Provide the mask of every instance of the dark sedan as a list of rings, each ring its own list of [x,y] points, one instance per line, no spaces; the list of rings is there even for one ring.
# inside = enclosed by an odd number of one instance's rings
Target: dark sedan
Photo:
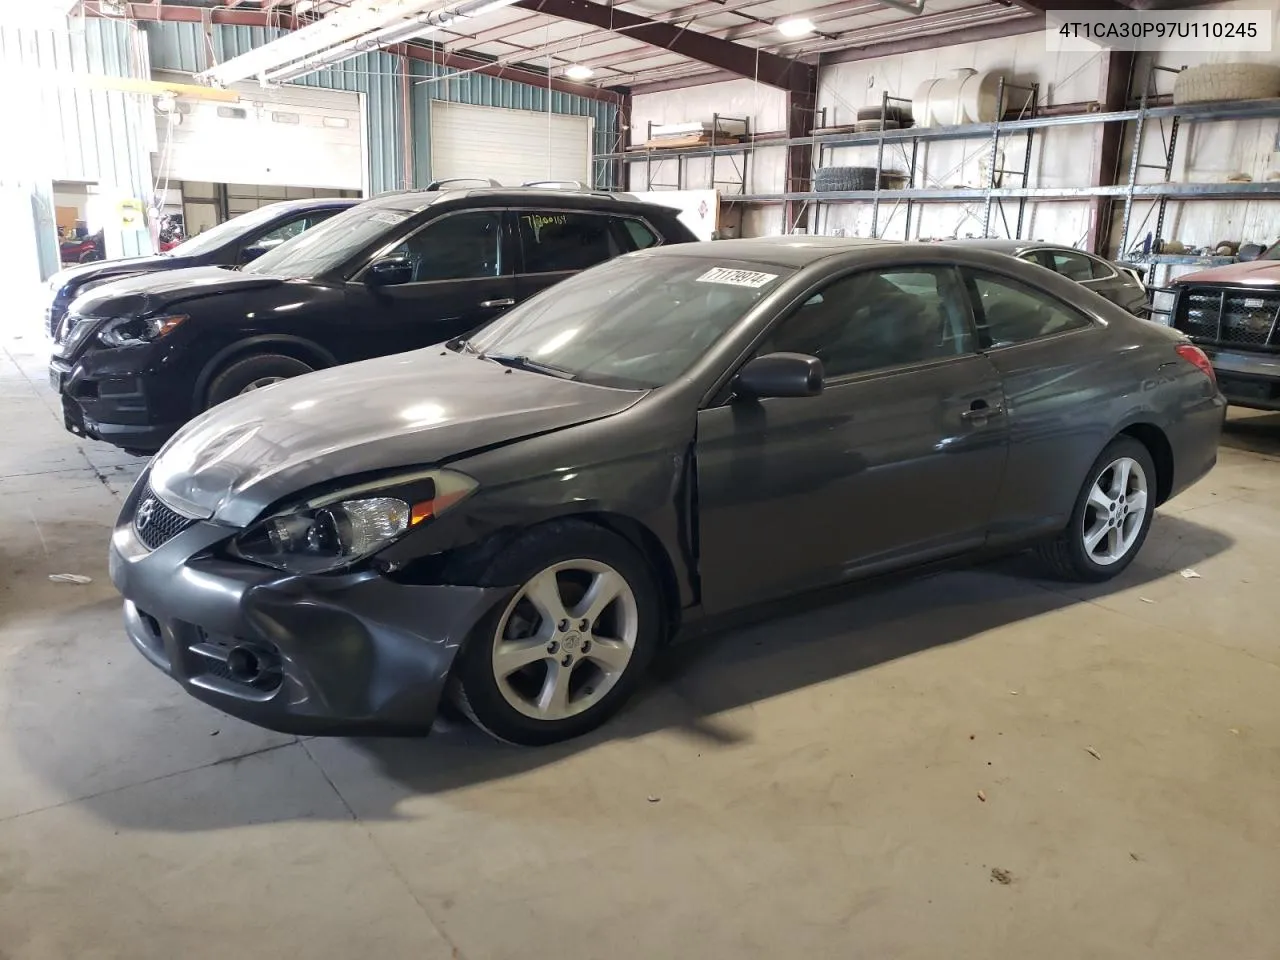
[[[200,266],[231,266],[248,263],[263,253],[358,202],[352,199],[322,198],[287,201],[269,204],[216,225],[158,255],[104,261],[101,256],[101,234],[98,235],[98,254],[90,261],[80,257],[81,263],[58,272],[48,281],[52,299],[45,313],[46,332],[56,339],[69,305],[77,296],[103,284],[128,277]]]
[[[53,350],[50,377],[61,393],[67,430],[141,453],[154,452],[174,431],[198,413],[240,393],[333,365],[424,347],[472,331],[538,291],[601,261],[647,246],[696,240],[674,209],[615,194],[551,189],[414,190],[371,199],[261,257],[241,271],[201,268],[122,280],[77,298]]]
[[[962,241],[947,241],[983,249],[1001,252],[1044,267],[1090,289],[1133,314],[1140,316],[1146,316],[1148,293],[1138,275],[1131,269],[1074,248],[1031,240],[971,239]]]
[[[258,724],[294,732],[426,732],[446,693],[482,727],[501,739],[533,745],[575,736],[599,724],[630,695],[654,652],[683,626],[824,585],[955,556],[1033,546],[1064,577],[1104,581],[1126,568],[1142,546],[1156,508],[1204,475],[1214,464],[1226,406],[1203,353],[1175,331],[1142,321],[1058,276],[1000,254],[941,245],[788,237],[660,247],[617,259],[540,294],[469,340],[316,373],[239,397],[196,418],[163,449],[128,497],[110,543],[111,577],[125,598],[126,630],[140,653],[203,701]]]

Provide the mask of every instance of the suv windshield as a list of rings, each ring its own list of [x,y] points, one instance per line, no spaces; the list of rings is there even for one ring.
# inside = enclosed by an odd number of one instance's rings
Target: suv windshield
[[[485,328],[465,346],[489,359],[599,385],[636,389],[660,387],[680,376],[763,297],[774,290],[792,271],[774,265],[640,254],[624,257],[583,272],[548,289]]]
[[[361,204],[340,213],[262,255],[244,268],[243,272],[289,278],[306,278],[318,276],[340,265],[357,252],[391,231],[409,217],[409,213],[384,207]]]
[[[202,254],[211,250],[231,239],[265,225],[280,215],[280,211],[273,204],[239,215],[207,229],[172,248],[168,254],[175,256],[189,256]]]

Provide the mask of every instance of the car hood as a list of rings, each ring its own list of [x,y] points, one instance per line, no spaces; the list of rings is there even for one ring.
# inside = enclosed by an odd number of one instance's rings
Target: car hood
[[[57,291],[67,287],[77,287],[85,283],[114,276],[125,276],[146,272],[179,268],[184,265],[182,260],[169,256],[147,256],[105,261],[96,261],[64,268],[56,273],[50,280],[50,286]]]
[[[1192,285],[1209,284],[1225,284],[1251,286],[1280,286],[1280,260],[1255,260],[1210,269],[1180,276],[1176,279],[1175,283]]]
[[[152,490],[165,502],[184,513],[235,527],[247,526],[272,504],[317,484],[368,472],[441,463],[475,450],[617,414],[635,403],[644,393],[606,388],[505,367],[491,361],[434,347],[317,372],[243,394],[204,413],[180,430],[155,458],[149,471]]]
[[[186,300],[234,291],[243,291],[274,286],[283,282],[280,278],[206,266],[151,273],[124,278],[85,292],[72,303],[71,312],[84,317],[119,317],[144,316]]]

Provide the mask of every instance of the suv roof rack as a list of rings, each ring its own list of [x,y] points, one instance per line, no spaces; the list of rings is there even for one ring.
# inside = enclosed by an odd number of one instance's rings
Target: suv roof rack
[[[588,191],[592,188],[587,187],[584,183],[578,180],[560,180],[551,179],[547,180],[541,180],[529,181],[521,184],[521,186],[526,188],[533,187],[539,187],[568,188],[581,191]]]
[[[479,177],[457,177],[453,178],[445,178],[430,181],[425,188],[420,188],[429,191],[438,190],[446,184],[461,183],[472,183],[481,184],[488,187],[500,187],[504,186],[493,178]]]

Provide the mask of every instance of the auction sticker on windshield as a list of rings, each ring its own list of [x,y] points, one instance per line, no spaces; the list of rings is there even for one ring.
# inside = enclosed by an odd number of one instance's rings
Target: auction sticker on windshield
[[[697,278],[697,282],[717,283],[721,284],[759,288],[776,279],[777,275],[768,273],[719,267],[715,267]]]

